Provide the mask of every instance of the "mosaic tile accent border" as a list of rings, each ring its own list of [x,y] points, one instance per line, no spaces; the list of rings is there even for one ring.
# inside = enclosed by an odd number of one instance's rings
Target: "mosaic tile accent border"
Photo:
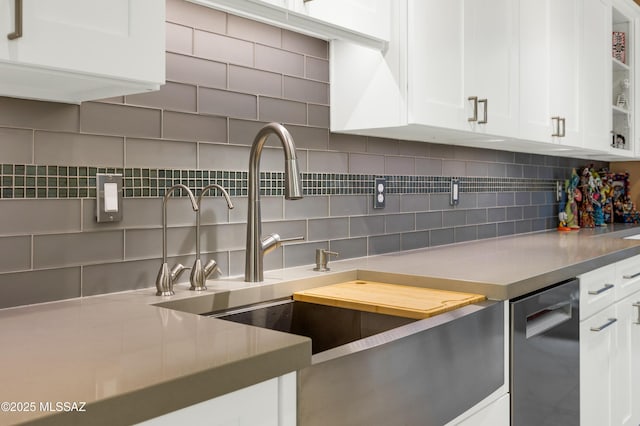
[[[246,196],[248,191],[248,171],[227,171],[138,168],[119,168],[7,164],[1,164],[0,169],[0,198],[7,199],[38,198],[96,198],[96,173],[121,173],[124,177],[124,197],[156,197],[164,195],[166,188],[178,183],[184,184],[199,194],[202,188],[211,183],[216,183],[226,188],[231,196]],[[392,194],[413,194],[446,193],[450,191],[450,176],[417,176],[345,174],[335,173],[302,173],[304,195],[330,195],[373,194],[375,177],[384,177],[387,181],[387,193]],[[503,192],[554,191],[556,180],[548,179],[479,177],[459,177],[461,192]],[[260,195],[283,196],[284,172],[260,172]],[[220,195],[218,190],[211,192],[211,196]],[[176,196],[185,195],[176,190]]]

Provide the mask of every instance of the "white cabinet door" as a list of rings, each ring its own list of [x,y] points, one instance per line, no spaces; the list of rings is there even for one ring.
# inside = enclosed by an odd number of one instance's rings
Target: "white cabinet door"
[[[615,349],[612,354],[614,367],[613,374],[612,405],[612,424],[623,426],[636,426],[640,424],[640,325],[640,291],[616,303],[615,309],[619,324],[617,328]]]
[[[115,0],[106,2],[99,0],[29,0],[23,2],[23,35],[15,40],[8,40],[4,33],[0,35],[0,78],[1,94],[22,97],[46,98],[50,91],[52,99],[64,90],[89,93],[95,90],[95,80],[114,80],[121,81],[124,89],[111,95],[131,93],[131,87],[144,86],[149,90],[163,84],[165,76],[164,55],[164,3],[153,0]],[[6,33],[13,32],[14,0],[0,0],[1,24],[0,32]],[[97,90],[95,96],[110,95]]]
[[[508,394],[507,394],[475,414],[459,423],[457,424],[460,426],[509,426],[510,422],[510,399]]]
[[[611,425],[613,354],[618,323],[616,319],[615,306],[611,306],[580,322],[580,417],[582,426],[606,426]]]
[[[611,109],[610,105],[611,85],[611,0],[583,0],[583,45],[581,70],[582,74],[581,85],[585,101],[580,103],[582,107],[583,139],[583,144],[585,148],[608,151],[611,138]]]
[[[467,122],[472,130],[495,135],[516,137],[518,130],[518,65],[517,2],[510,0],[465,0],[464,6],[464,97],[478,97],[479,103],[477,110],[478,122]],[[468,117],[472,117],[475,100],[467,103]],[[449,49],[449,43],[442,43],[441,49]]]
[[[541,142],[552,142],[564,145],[580,146],[580,116],[579,55],[581,43],[581,17],[580,2],[576,0],[520,0],[520,122],[521,138]]]
[[[213,426],[296,426],[296,373],[294,372],[280,377],[271,379],[231,393],[206,401],[139,423],[145,426],[200,425]]]
[[[407,93],[409,122],[437,126],[449,129],[468,130],[466,107],[468,102],[464,88],[464,0],[408,0],[408,28],[406,54],[407,61],[408,87]]]
[[[478,132],[506,136],[517,136],[517,47],[514,2],[509,0],[451,0],[444,2],[436,0],[412,0],[408,6],[408,18],[407,53],[409,122],[449,129]]]

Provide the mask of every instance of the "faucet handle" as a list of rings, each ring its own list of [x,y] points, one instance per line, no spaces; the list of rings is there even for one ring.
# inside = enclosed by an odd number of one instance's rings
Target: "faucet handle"
[[[282,239],[276,232],[262,239],[261,243],[262,247],[263,253],[266,254],[280,247],[284,243],[288,242],[304,240],[306,238],[303,236],[298,236]]]
[[[330,271],[330,268],[328,266],[329,256],[333,255],[337,257],[340,253],[318,248],[316,251],[316,267],[312,269],[315,271]]]
[[[171,270],[171,274],[170,276],[172,285],[175,282],[184,271],[191,269],[190,267],[186,267],[178,262]]]

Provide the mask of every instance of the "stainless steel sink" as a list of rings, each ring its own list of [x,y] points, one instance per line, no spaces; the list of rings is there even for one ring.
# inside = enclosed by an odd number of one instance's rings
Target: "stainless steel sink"
[[[504,303],[488,301],[466,306],[431,318],[415,320],[289,300],[281,300],[208,316],[310,337],[313,345],[312,365],[298,372],[298,423],[303,426],[312,425],[443,425],[467,410],[504,384],[505,349],[504,332]]]
[[[212,316],[231,321],[309,337],[312,341],[312,355],[410,323],[416,320],[392,316],[297,301],[289,300],[272,302]]]

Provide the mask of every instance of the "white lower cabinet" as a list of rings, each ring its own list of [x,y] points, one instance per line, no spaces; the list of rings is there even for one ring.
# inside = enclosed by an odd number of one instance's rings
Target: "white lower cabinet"
[[[580,380],[581,426],[640,426],[640,353],[640,273],[640,256],[636,256],[590,272],[580,277],[581,293],[580,350]],[[605,283],[614,287],[593,296],[597,303],[590,303],[583,290],[592,287],[594,293],[606,287]],[[609,280],[612,266],[616,272],[613,280]],[[607,292],[607,303],[597,297],[603,298]],[[593,306],[599,307],[594,313]]]
[[[508,394],[507,394],[475,414],[459,423],[456,423],[460,426],[509,426],[510,422],[510,399]]]
[[[213,426],[296,426],[296,373],[292,372],[280,377],[271,379],[176,411],[140,423],[140,425],[151,426],[171,426],[180,424],[194,426],[202,425]]]
[[[640,426],[640,291],[639,291],[616,303],[615,308],[615,317],[619,320],[616,329],[616,338],[614,350],[612,354],[613,368],[612,409],[612,424],[623,426]]]
[[[617,322],[612,322],[615,318],[615,309],[612,305],[580,323],[580,417],[582,426],[604,426],[611,425],[613,354],[616,330],[618,326]]]

